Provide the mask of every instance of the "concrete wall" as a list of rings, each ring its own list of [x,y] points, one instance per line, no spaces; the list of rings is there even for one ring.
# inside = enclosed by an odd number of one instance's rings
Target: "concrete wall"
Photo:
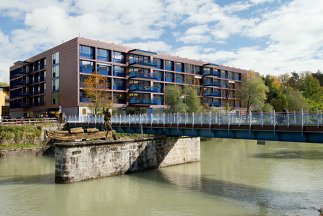
[[[147,139],[132,141],[101,141],[65,143],[56,144],[55,153],[55,183],[62,183],[76,182],[85,180],[122,174],[129,172],[139,171],[147,169],[162,167],[198,161],[200,160],[200,138],[164,138]]]

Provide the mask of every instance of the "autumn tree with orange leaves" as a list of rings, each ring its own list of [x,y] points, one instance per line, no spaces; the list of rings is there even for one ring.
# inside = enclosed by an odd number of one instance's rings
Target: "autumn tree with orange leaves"
[[[86,98],[90,99],[91,102],[86,105],[92,110],[94,115],[101,114],[106,110],[108,110],[112,108],[113,104],[114,103],[112,98],[111,93],[106,91],[109,87],[109,83],[107,82],[107,78],[103,76],[97,72],[93,72],[89,77],[84,80],[83,85],[83,90]]]

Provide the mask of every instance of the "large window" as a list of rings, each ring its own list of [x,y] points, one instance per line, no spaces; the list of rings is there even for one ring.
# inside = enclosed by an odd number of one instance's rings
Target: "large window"
[[[106,64],[97,64],[97,71],[102,75],[110,75],[111,66]]]
[[[177,61],[176,66],[176,71],[179,72],[183,72],[183,63],[178,63]]]
[[[174,68],[173,69],[174,62],[170,61],[165,61],[165,69],[168,70],[173,70]]]
[[[125,77],[124,67],[117,66],[113,66],[113,75],[116,76]]]
[[[53,80],[52,81],[52,91],[59,91],[59,79],[55,79]]]
[[[52,68],[52,78],[60,77],[59,76],[59,65],[54,65]]]
[[[80,45],[80,57],[83,58],[94,59],[94,47],[84,46],[85,45]]]
[[[121,52],[114,51],[113,54],[113,62],[121,63],[125,63],[125,53],[121,53]]]
[[[93,62],[81,60],[80,63],[80,72],[83,73],[92,73],[94,70],[94,64]]]
[[[104,61],[108,61],[109,63],[110,59],[110,50],[102,49],[97,49],[97,60]]]
[[[156,67],[156,68],[161,69],[163,69],[163,63],[162,65],[163,61],[160,59],[153,59],[153,62]]]
[[[53,65],[58,64],[59,64],[59,52],[55,52],[57,53],[52,54],[52,63]]]
[[[193,65],[189,64],[185,64],[185,72],[189,73],[193,73],[194,67],[193,69]]]
[[[202,67],[200,66],[194,66],[195,68],[195,74],[200,74],[201,76],[202,72]]]

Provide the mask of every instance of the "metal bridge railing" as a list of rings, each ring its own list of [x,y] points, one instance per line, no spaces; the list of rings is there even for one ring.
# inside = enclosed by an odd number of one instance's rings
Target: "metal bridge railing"
[[[309,125],[318,127],[323,124],[323,115],[321,111],[317,111],[316,113],[304,113],[303,111],[299,113],[294,112],[290,113],[278,113],[274,112],[266,113],[243,113],[239,112],[231,113],[232,112],[225,113],[221,112],[211,113],[190,113],[192,114],[184,113],[185,114],[180,113],[168,114],[164,113],[160,114],[149,114],[151,115],[144,114],[128,115],[124,114],[120,115],[113,115],[111,120],[113,124],[130,124],[128,125],[138,124],[177,125],[190,125],[193,127],[196,125],[250,125],[248,126],[256,125],[289,126],[305,126]],[[65,122],[70,123],[89,123],[100,124],[104,123],[104,119],[102,115],[97,115],[95,116],[66,116]]]

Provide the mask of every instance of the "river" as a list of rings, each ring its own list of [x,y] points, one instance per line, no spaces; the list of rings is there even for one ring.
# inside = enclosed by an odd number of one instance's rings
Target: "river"
[[[54,184],[54,159],[49,157],[35,157],[29,156],[0,159],[0,216],[48,216],[75,216],[91,215],[95,216],[112,215],[155,215],[174,215],[178,216],[205,215],[288,215],[292,216],[299,215],[319,215],[317,209],[323,205],[323,146],[318,144],[298,143],[267,142],[265,146],[257,145],[255,141],[220,139],[216,140],[201,142],[201,162],[175,166],[126,175],[64,185]]]

